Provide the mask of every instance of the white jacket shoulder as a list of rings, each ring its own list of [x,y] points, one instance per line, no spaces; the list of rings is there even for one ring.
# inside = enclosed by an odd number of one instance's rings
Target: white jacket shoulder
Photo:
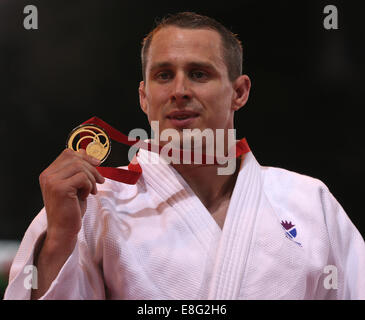
[[[295,190],[299,189],[302,190],[318,192],[319,190],[328,191],[327,186],[319,179],[285,169],[274,167],[268,167],[262,166],[262,174],[264,181],[264,185],[266,188],[280,190],[286,190],[294,188]]]

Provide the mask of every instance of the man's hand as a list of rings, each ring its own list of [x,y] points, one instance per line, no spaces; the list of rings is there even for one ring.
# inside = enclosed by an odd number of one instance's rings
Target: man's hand
[[[82,148],[79,153],[69,149],[65,149],[55,161],[45,170],[41,174],[39,178],[44,204],[46,210],[48,223],[47,230],[47,238],[51,239],[64,241],[71,240],[76,237],[81,227],[81,220],[86,210],[86,200],[89,194],[96,194],[97,190],[96,183],[104,183],[105,179],[94,167],[101,163],[97,159],[87,155]]]
[[[97,194],[96,183],[104,183],[105,179],[97,170],[95,167],[99,164],[98,160],[87,155],[85,151],[76,152],[70,149],[66,149],[59,156],[47,169],[42,172],[39,178],[44,204],[47,216],[47,231],[43,242],[37,249],[34,260],[38,270],[38,289],[32,290],[31,299],[37,299],[44,295],[68,258],[74,249],[77,239],[77,235],[81,227],[83,214],[85,214],[88,194]]]

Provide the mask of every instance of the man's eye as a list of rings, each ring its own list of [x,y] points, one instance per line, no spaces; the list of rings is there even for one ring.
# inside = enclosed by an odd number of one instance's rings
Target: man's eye
[[[207,74],[205,72],[201,71],[194,71],[192,72],[191,73],[191,77],[199,80],[202,80],[207,78]]]
[[[156,78],[160,80],[166,80],[170,79],[171,75],[170,73],[166,72],[161,72],[157,74]]]

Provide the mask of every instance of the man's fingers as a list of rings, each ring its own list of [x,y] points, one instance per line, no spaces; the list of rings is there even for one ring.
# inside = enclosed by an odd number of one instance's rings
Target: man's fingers
[[[80,200],[85,200],[88,196],[93,190],[93,185],[85,172],[79,172],[68,179],[68,183],[78,190],[78,196],[82,199]]]
[[[82,155],[83,159],[87,161],[91,164],[95,166],[101,165],[100,164],[100,160],[97,159],[97,158],[87,155],[86,151],[83,149],[79,149],[78,153]]]
[[[101,184],[105,182],[105,178],[101,175],[95,167],[96,166],[100,165],[100,160],[97,159],[91,156],[87,155],[86,151],[84,149],[80,149],[79,152],[82,156],[84,160],[85,160],[93,166],[88,166],[90,170],[94,175],[97,181],[97,183],[101,183]]]
[[[84,149],[79,149],[79,151],[75,151],[69,148],[65,148],[62,152],[55,160],[47,169],[48,170],[52,170],[52,168],[57,167],[60,165],[58,164],[65,162],[67,158],[68,159],[81,158],[85,160],[91,164],[91,165],[96,166],[100,165],[100,161],[97,159],[88,155]]]
[[[54,169],[51,174],[59,174],[60,179],[66,179],[75,174],[79,171],[81,171],[85,170],[90,172],[94,177],[96,181],[96,182],[101,184],[105,182],[105,178],[99,173],[97,169],[88,162],[83,159],[79,158],[71,158],[65,160],[56,167]]]
[[[105,182],[105,178],[99,173],[95,166],[101,163],[96,158],[90,157],[82,148],[78,153],[70,149],[66,149],[61,154],[46,170],[44,170],[40,176],[40,183],[42,189],[55,186],[60,183],[62,183],[74,176],[80,177],[85,177],[83,178],[89,182],[84,182],[91,188],[87,190],[83,184],[83,190],[81,190],[81,198],[85,198],[91,193],[95,195],[97,191],[96,183],[100,183],[101,184]],[[70,185],[70,187],[78,189],[76,185]],[[67,182],[73,181],[72,179]]]
[[[92,189],[90,192],[96,195],[97,191],[96,183],[103,183],[105,180],[95,168],[85,161],[81,159],[75,159],[72,161],[68,162],[66,166],[61,168],[57,171],[51,174],[48,173],[44,178],[48,179],[48,181],[53,181],[53,183],[64,181],[80,173],[84,174],[85,179],[89,180],[92,185]]]
[[[81,164],[93,174],[96,180],[96,182],[101,184],[105,182],[105,178],[101,175],[95,167],[95,163],[101,163],[95,158],[91,157],[86,154],[85,150],[81,149],[77,152],[70,149],[65,149],[61,154],[45,171],[49,175],[53,175],[58,173],[62,171],[63,172],[61,176],[62,179],[66,179],[77,172],[73,170],[67,170],[67,167],[71,166],[81,169],[82,165]]]

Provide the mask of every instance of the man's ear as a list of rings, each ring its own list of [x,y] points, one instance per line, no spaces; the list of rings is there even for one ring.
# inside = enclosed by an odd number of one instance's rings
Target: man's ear
[[[139,90],[138,88],[139,94],[140,107],[147,116],[147,104],[146,99],[145,88],[144,81],[140,81]]]
[[[249,77],[246,75],[242,75],[236,79],[233,84],[234,94],[233,93],[232,104],[232,108],[236,111],[238,110],[245,105],[248,99],[251,86],[251,82]]]

